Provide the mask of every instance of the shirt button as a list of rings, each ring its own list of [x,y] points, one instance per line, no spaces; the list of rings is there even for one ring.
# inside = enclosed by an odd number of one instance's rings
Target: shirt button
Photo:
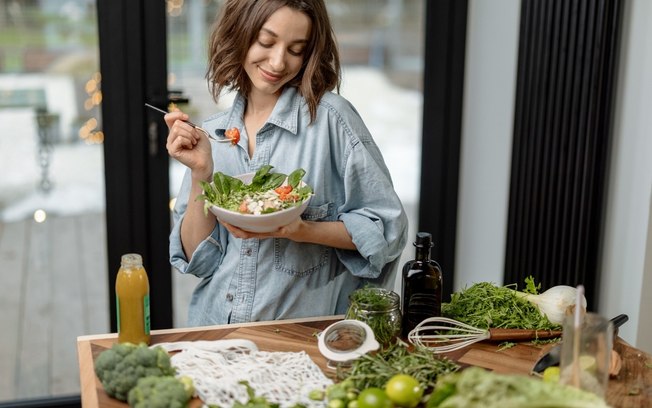
[[[226,298],[226,300],[230,302],[231,301],[233,300],[233,295],[231,293],[227,293]]]
[[[245,255],[247,256],[251,256],[252,252],[252,249],[251,248],[247,248],[245,251]]]

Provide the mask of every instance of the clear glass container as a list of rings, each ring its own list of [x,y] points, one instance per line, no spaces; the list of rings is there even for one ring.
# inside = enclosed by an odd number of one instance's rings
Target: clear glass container
[[[371,327],[378,342],[383,345],[388,345],[394,341],[401,333],[402,323],[402,318],[400,308],[400,298],[397,293],[382,288],[372,287],[364,287],[353,292],[349,297],[349,307],[346,314],[346,319],[354,319],[364,322]]]

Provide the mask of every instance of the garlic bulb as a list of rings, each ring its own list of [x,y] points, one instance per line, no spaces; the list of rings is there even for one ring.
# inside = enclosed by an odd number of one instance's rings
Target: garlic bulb
[[[550,288],[541,294],[536,295],[517,291],[518,295],[536,305],[541,313],[547,316],[551,323],[557,324],[561,325],[567,312],[572,310],[576,302],[577,292],[577,288],[564,285],[559,285]],[[587,300],[582,294],[582,309],[586,310]]]

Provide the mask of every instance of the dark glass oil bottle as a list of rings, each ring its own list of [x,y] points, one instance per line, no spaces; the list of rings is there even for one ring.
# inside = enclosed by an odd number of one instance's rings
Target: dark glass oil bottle
[[[407,336],[413,328],[426,318],[440,316],[441,312],[442,290],[442,272],[438,263],[430,258],[431,247],[433,246],[431,233],[419,232],[414,243],[416,250],[415,259],[406,263],[402,271],[402,292],[403,336]]]

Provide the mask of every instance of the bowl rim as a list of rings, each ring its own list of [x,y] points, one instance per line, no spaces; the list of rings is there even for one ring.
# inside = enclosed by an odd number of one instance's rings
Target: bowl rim
[[[214,208],[229,214],[246,217],[250,217],[258,219],[271,217],[290,212],[299,208],[312,198],[312,194],[299,204],[292,207],[269,213],[261,214],[255,215],[257,214],[252,214],[242,213],[235,211],[229,210],[218,206],[212,203],[210,208]]]
[[[291,207],[277,211],[271,212],[272,213],[258,214],[259,215],[253,214],[241,213],[237,211],[230,210],[212,203],[210,208],[213,209],[214,208],[225,213],[238,216],[249,217],[258,219],[262,219],[269,218],[290,212],[302,207],[311,199],[314,193],[310,193],[301,203]],[[255,174],[255,172],[251,172],[238,175],[232,177],[238,178],[243,177],[253,177]],[[300,186],[308,184],[304,182],[306,181],[300,180]],[[208,202],[208,199],[203,201]],[[250,179],[249,183],[252,181]],[[286,179],[287,182],[287,176]]]

